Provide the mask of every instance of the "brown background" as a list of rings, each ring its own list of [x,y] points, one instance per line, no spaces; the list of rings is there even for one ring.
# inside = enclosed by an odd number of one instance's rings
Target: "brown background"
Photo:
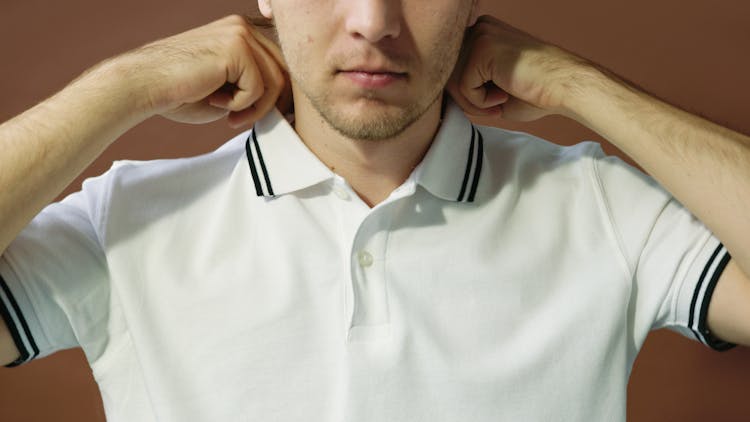
[[[669,102],[741,132],[750,134],[750,76],[750,3],[745,0],[635,0],[623,1],[579,0],[483,0],[482,9],[530,33],[599,63]],[[86,68],[107,57],[149,41],[194,27],[230,13],[244,13],[254,9],[254,0],[113,1],[69,0],[58,2],[35,0],[3,0],[0,12],[0,121],[5,121],[57,91]],[[638,359],[629,384],[628,421],[750,421],[750,350],[742,348],[720,354],[670,332],[660,331],[650,335]],[[13,369],[0,368],[0,421],[104,421],[98,390],[81,350],[62,351],[48,358]],[[82,178],[103,173],[114,159],[145,159],[191,155],[212,150],[235,134],[223,121],[201,126],[180,125],[157,117],[130,131],[104,153],[66,192],[79,189]],[[531,124],[520,125],[498,120],[491,124],[530,132],[565,145],[587,139],[606,141],[573,121],[551,116]],[[608,145],[604,147],[609,153],[619,153]]]

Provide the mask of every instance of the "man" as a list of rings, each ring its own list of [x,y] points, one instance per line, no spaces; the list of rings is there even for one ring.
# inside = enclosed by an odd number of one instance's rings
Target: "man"
[[[237,17],[230,17],[103,62],[45,102],[0,127],[4,153],[0,165],[0,193],[2,312],[7,331],[0,338],[3,361],[17,365],[68,347],[82,347],[98,381],[109,420],[623,420],[626,376],[649,328],[667,326],[721,349],[750,342],[747,234],[748,138],[680,111],[636,91],[590,63],[487,18],[475,19],[473,1],[259,0],[262,14],[274,20],[284,56]],[[210,121],[228,114],[230,122],[257,124],[215,152],[190,159],[118,164],[60,203],[38,211],[115,138],[150,115],[161,114],[180,121]],[[443,92],[445,86],[464,111],[527,120],[556,112],[578,120],[611,140],[661,182],[672,195],[590,143],[564,149],[525,134],[473,126]],[[271,109],[289,72],[294,102],[293,123]]]

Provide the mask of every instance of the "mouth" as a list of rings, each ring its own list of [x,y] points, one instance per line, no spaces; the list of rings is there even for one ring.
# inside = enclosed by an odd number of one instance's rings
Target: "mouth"
[[[351,68],[353,69],[339,70],[337,73],[345,77],[352,82],[361,87],[368,89],[384,88],[401,81],[406,81],[408,74],[404,72],[398,72],[383,68]]]

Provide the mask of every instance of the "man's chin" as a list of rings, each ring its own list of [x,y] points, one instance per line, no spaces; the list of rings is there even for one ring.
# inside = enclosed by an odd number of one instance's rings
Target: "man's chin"
[[[367,141],[382,141],[394,138],[404,132],[412,122],[405,122],[400,119],[388,118],[384,118],[375,119],[371,118],[354,119],[356,118],[328,121],[332,128],[345,137],[356,140]]]
[[[343,101],[339,104],[331,105],[341,113],[348,113],[354,115],[358,115],[365,116],[369,114],[375,113],[392,114],[397,115],[411,109],[415,108],[415,105],[402,100],[400,101],[393,99],[385,98],[374,95],[364,95],[356,97],[347,101]]]
[[[335,112],[331,110],[320,110],[323,118],[332,128],[345,137],[356,140],[369,141],[381,141],[394,138],[402,133],[419,118],[420,114],[413,109],[407,109],[385,105],[374,104],[368,107],[349,109],[345,111]]]
[[[365,141],[380,141],[395,138],[421,118],[431,105],[416,101],[404,92],[398,94],[361,91],[354,93],[332,89],[325,92],[316,92],[312,96],[310,91],[301,90],[311,106],[330,127],[346,138]]]

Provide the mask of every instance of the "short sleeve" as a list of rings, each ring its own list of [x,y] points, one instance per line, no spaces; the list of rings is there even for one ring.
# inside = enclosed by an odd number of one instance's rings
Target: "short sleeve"
[[[88,353],[103,347],[109,297],[109,284],[106,260],[97,231],[101,199],[104,195],[104,180],[101,176],[84,182],[83,189],[43,209],[12,242],[0,258],[0,312],[20,353],[20,358],[6,366],[13,367],[61,350],[81,346]]]
[[[594,173],[619,247],[627,263],[633,283],[628,312],[630,333],[637,344],[641,344],[651,329],[668,328],[717,350],[726,350],[736,345],[718,339],[709,332],[706,322],[708,307],[715,287],[722,272],[731,258],[727,250],[706,226],[652,178],[614,156],[606,156],[598,147],[593,152]]]

